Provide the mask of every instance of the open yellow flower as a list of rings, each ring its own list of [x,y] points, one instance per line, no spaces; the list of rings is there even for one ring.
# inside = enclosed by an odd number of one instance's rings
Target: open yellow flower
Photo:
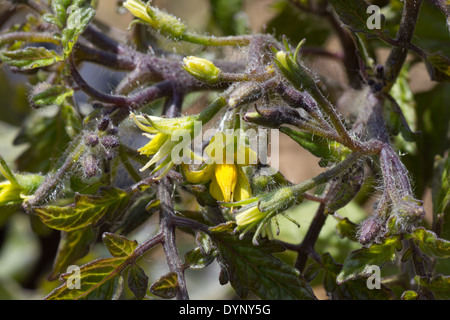
[[[205,150],[210,160],[198,171],[190,171],[188,164],[182,164],[183,172],[187,181],[194,184],[201,184],[210,182],[209,190],[212,197],[219,201],[226,202],[241,201],[251,197],[251,192],[250,183],[242,167],[252,164],[256,164],[256,153],[250,148],[239,138],[236,144],[235,136],[230,134],[226,134],[219,132],[211,139],[210,143]]]
[[[196,118],[192,116],[188,116],[179,118],[171,118],[167,119],[153,116],[139,115],[131,114],[131,116],[139,128],[144,131],[143,135],[151,139],[147,144],[137,150],[142,155],[152,156],[151,160],[143,167],[139,171],[143,171],[160,161],[162,162],[152,170],[152,174],[157,172],[163,169],[163,171],[159,176],[159,178],[165,175],[176,163],[171,154],[173,149],[180,143],[178,139],[173,139],[173,137],[181,137],[184,135],[191,137],[194,131],[194,122]],[[189,154],[187,156],[192,159],[196,158],[195,154],[188,148],[186,148]]]

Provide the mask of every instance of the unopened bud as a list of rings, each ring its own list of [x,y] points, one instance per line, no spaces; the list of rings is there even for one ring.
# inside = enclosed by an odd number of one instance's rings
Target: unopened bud
[[[99,140],[98,136],[94,134],[88,134],[84,137],[84,141],[86,145],[90,147],[94,147],[98,144]]]
[[[283,107],[279,106],[266,109],[257,109],[257,112],[252,112],[244,114],[244,120],[255,124],[273,128],[277,128],[284,124],[293,124],[301,118],[297,110],[289,107]]]
[[[97,127],[99,131],[105,131],[108,127],[110,123],[110,118],[106,116],[105,116],[100,119],[101,120],[97,123]]]
[[[108,149],[111,149],[119,147],[120,143],[119,139],[115,136],[111,135],[107,135],[101,139],[101,142],[104,147]]]
[[[84,175],[88,178],[90,178],[94,176],[98,173],[99,169],[99,160],[95,155],[91,154],[88,154],[83,157],[82,163],[83,171]]]
[[[136,17],[147,23],[153,27],[158,30],[163,34],[177,38],[183,35],[186,29],[186,25],[174,16],[169,14],[149,5],[150,1],[146,4],[145,4],[138,0],[128,0],[122,4],[128,10]]]
[[[234,89],[228,100],[228,105],[232,108],[236,108],[239,106],[250,103],[259,99],[262,95],[262,90],[260,84],[257,82],[252,81],[250,82],[246,82],[239,84],[237,88]]]
[[[193,76],[199,80],[206,83],[213,84],[220,80],[220,76],[221,70],[215,66],[212,62],[206,59],[200,58],[193,56],[189,56],[183,59],[184,64],[182,67]]]
[[[286,59],[286,52],[282,51],[278,51],[276,54],[276,57],[281,64],[286,68],[288,68],[288,65]]]
[[[381,227],[378,221],[374,220],[376,219],[369,218],[363,222],[362,223],[359,233],[359,242],[364,245],[374,241],[379,234],[381,230]]]
[[[118,133],[118,128],[116,127],[111,127],[107,129],[106,132],[106,133],[110,135],[114,135]]]

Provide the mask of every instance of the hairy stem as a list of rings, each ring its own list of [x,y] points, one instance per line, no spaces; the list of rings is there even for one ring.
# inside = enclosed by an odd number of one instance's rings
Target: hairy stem
[[[314,217],[302,242],[297,249],[298,253],[297,258],[295,262],[295,266],[302,274],[303,272],[310,252],[314,250],[314,247],[319,235],[322,228],[325,223],[327,216],[324,212],[327,203],[322,202],[319,206]]]
[[[416,245],[412,239],[410,241],[409,239],[409,244],[412,251],[412,259],[415,271],[416,274],[421,277],[430,278],[430,276],[426,270],[423,261],[420,250],[419,249]],[[419,296],[421,299],[428,300],[435,300],[435,298],[433,292],[427,288],[423,287],[420,286],[418,292],[419,290]]]
[[[40,33],[36,32],[14,32],[0,35],[0,46],[18,41],[23,41],[31,43],[51,43],[56,45],[60,45],[60,40],[54,38],[54,34],[49,32],[44,32]]]
[[[407,57],[409,46],[414,34],[415,27],[421,6],[422,0],[405,0],[402,16],[396,40],[400,45],[393,48],[388,57],[386,63],[386,79],[387,83],[384,89],[385,92],[389,92],[394,84]]]

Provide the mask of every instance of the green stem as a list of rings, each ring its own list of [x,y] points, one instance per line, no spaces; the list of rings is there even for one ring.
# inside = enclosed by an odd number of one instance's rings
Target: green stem
[[[199,44],[207,46],[224,46],[229,45],[233,46],[248,45],[253,37],[245,35],[238,36],[234,36],[220,37],[201,35],[194,33],[190,32],[186,32],[181,36],[181,40],[192,43]]]
[[[315,100],[323,111],[329,118],[335,129],[341,138],[343,144],[347,147],[351,149],[356,151],[361,150],[361,146],[353,139],[352,139],[344,125],[336,112],[334,107],[329,100],[325,98],[321,91],[315,86],[311,87],[309,93]]]
[[[84,143],[82,138],[74,138],[74,141],[76,141],[76,145],[74,146],[73,150],[58,169],[53,171],[38,188],[31,198],[24,200],[23,207],[27,212],[31,212],[33,206],[39,205],[50,193],[54,191],[56,187],[60,184],[62,179],[66,174],[70,170],[74,164],[76,164],[82,155],[86,147]]]
[[[400,46],[394,47],[390,53],[386,62],[386,80],[387,84],[384,89],[385,92],[389,92],[396,80],[406,59],[412,38],[413,38],[415,27],[421,6],[422,0],[406,0],[404,3],[404,7],[396,41],[400,44]]]
[[[33,43],[37,42],[38,43],[52,43],[60,46],[60,41],[54,38],[54,35],[51,33],[43,33],[21,32],[7,33],[9,34],[0,35],[0,46],[5,45],[3,44],[13,43],[17,41],[23,41]]]
[[[300,197],[307,191],[336,177],[341,174],[342,174],[358,161],[360,161],[362,157],[362,154],[358,152],[353,152],[344,160],[334,166],[330,169],[316,176],[301,183],[291,187],[291,188],[296,198]]]
[[[227,102],[226,98],[221,95],[215,99],[209,106],[202,110],[198,116],[198,120],[202,121],[203,125],[204,124],[211,120],[227,103]]]

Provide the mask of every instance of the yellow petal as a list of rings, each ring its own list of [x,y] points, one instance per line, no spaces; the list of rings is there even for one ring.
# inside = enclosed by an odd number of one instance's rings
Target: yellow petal
[[[218,201],[224,201],[224,198],[222,192],[218,183],[214,175],[213,177],[210,184],[209,191],[211,196]]]
[[[238,177],[237,182],[234,193],[234,201],[240,201],[248,199],[251,197],[251,189],[249,181],[247,177],[243,171],[239,166],[237,166],[238,170]]]
[[[233,201],[234,191],[237,181],[238,176],[238,172],[237,167],[233,164],[215,164],[215,177],[218,184],[222,192],[224,201],[227,202]]]
[[[141,115],[137,115],[137,116],[133,113],[130,114],[131,117],[139,128],[144,131],[150,133],[158,133],[158,130],[157,130],[153,127],[151,125],[145,117]],[[144,122],[149,125],[147,125],[143,124],[142,122]]]
[[[167,139],[166,141],[153,156],[149,162],[142,168],[140,170],[141,172],[144,171],[154,164],[163,159],[168,155],[169,155],[170,159],[171,159],[170,155],[171,151],[177,142]]]
[[[182,163],[181,166],[184,176],[189,183],[196,184],[202,184],[207,182],[211,180],[215,171],[215,166],[214,164],[210,165],[206,165],[203,169],[196,171],[191,171],[188,164]]]
[[[137,150],[139,152],[142,154],[147,155],[152,155],[157,153],[160,148],[161,148],[168,138],[170,136],[160,133],[159,133],[155,135],[153,139],[144,146]]]
[[[235,219],[238,226],[242,228],[252,223],[257,222],[263,219],[264,218],[264,214],[258,209],[258,206],[253,206],[248,209],[241,212],[235,216]]]

